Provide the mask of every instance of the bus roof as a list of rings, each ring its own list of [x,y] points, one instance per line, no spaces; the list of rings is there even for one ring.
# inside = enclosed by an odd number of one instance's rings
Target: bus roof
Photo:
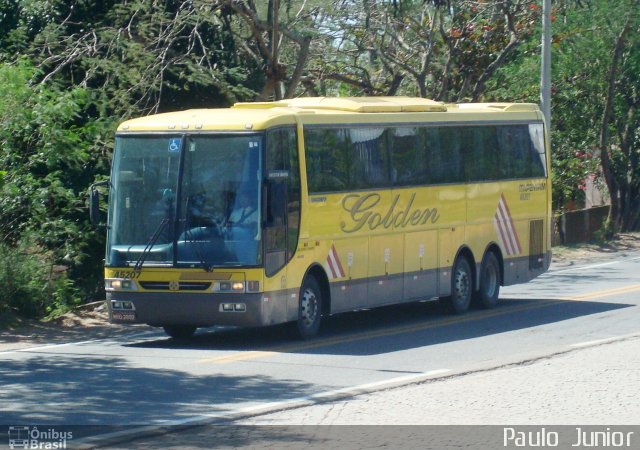
[[[175,132],[198,131],[244,131],[261,130],[282,125],[295,124],[297,116],[303,123],[330,123],[334,120],[338,123],[378,123],[382,121],[393,123],[431,121],[435,122],[503,120],[541,120],[540,110],[536,104],[526,103],[470,103],[450,104],[417,97],[302,97],[271,102],[237,103],[230,108],[208,109],[197,109],[152,115],[124,122],[118,128],[118,132],[139,132],[154,131]]]
[[[308,110],[324,110],[366,113],[407,112],[445,112],[447,109],[444,103],[422,98],[400,97],[303,97],[299,98],[283,100],[276,102],[266,102],[258,105],[268,108],[273,107],[290,107]],[[241,108],[252,109],[256,107],[256,103],[236,103],[233,108]]]

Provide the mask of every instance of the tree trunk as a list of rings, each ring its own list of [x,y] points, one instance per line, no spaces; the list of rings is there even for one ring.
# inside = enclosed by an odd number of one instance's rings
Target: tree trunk
[[[631,17],[629,16],[625,22],[622,30],[617,38],[607,78],[607,90],[600,129],[599,145],[603,175],[611,196],[611,207],[607,221],[611,226],[607,233],[609,237],[620,229],[621,223],[621,206],[620,190],[611,166],[611,162],[608,151],[610,139],[609,126],[613,110],[614,99],[616,92],[616,76],[623,54],[624,48],[631,25]]]
[[[297,60],[296,66],[290,80],[285,93],[284,98],[292,98],[295,92],[296,88],[300,82],[309,54],[311,39],[310,35],[303,38]]]

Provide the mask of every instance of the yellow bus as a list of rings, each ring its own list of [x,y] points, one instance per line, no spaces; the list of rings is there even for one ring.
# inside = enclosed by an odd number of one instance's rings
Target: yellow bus
[[[172,338],[190,337],[197,328],[215,325],[260,326],[292,322],[303,339],[317,334],[322,316],[392,304],[441,299],[455,313],[464,313],[472,302],[489,309],[497,303],[500,286],[526,282],[548,270],[551,255],[550,236],[551,210],[550,161],[543,117],[536,105],[503,103],[447,104],[420,98],[396,97],[330,98],[319,97],[259,103],[239,103],[230,108],[193,110],[155,115],[123,122],[117,130],[110,182],[105,281],[111,323],[144,323],[163,328]],[[92,188],[92,216],[98,211],[97,188]]]

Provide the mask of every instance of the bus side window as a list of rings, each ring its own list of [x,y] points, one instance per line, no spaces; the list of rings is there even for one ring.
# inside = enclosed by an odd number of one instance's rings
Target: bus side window
[[[310,128],[305,131],[305,142],[308,186],[311,193],[344,191],[353,187],[351,178],[355,170],[353,157],[347,137],[347,129]]]
[[[461,127],[452,127],[446,126],[438,129],[439,145],[436,151],[440,152],[440,160],[441,182],[446,183],[456,183],[464,181],[464,169],[461,143],[463,130]]]
[[[517,125],[499,126],[498,141],[501,157],[500,163],[502,168],[503,178],[510,179],[527,178],[531,175],[530,166],[530,157],[528,149],[528,135],[524,135],[525,127]]]
[[[437,184],[451,182],[445,170],[445,164],[448,155],[441,141],[441,130],[436,127],[423,127],[419,128],[421,145],[419,151],[424,153],[424,158],[426,162],[426,167],[427,177],[430,183]]]
[[[466,176],[466,181],[473,181],[498,180],[498,153],[495,127],[491,126],[472,126],[470,127],[462,127],[463,147]]]
[[[389,175],[389,162],[387,145],[387,139],[388,129],[380,127],[355,127],[347,129],[349,158],[352,162],[353,171],[354,177],[346,188],[357,189],[383,188],[390,186]]]
[[[393,177],[392,182],[398,186],[413,186],[424,185],[429,181],[424,139],[420,135],[419,128],[407,127],[392,128],[390,134],[391,144],[390,148],[391,152],[392,170]]]
[[[546,160],[544,136],[544,128],[542,124],[530,124],[528,127],[530,142],[530,148],[532,161],[531,165],[532,175],[534,177],[547,177],[546,168]]]

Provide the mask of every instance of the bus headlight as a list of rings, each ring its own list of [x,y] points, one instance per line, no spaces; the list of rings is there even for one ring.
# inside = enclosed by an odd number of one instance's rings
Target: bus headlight
[[[133,280],[127,279],[105,279],[105,291],[133,291],[137,290],[136,284]]]
[[[260,281],[221,281],[219,282],[215,282],[213,286],[213,292],[239,293],[252,292],[260,292]]]

